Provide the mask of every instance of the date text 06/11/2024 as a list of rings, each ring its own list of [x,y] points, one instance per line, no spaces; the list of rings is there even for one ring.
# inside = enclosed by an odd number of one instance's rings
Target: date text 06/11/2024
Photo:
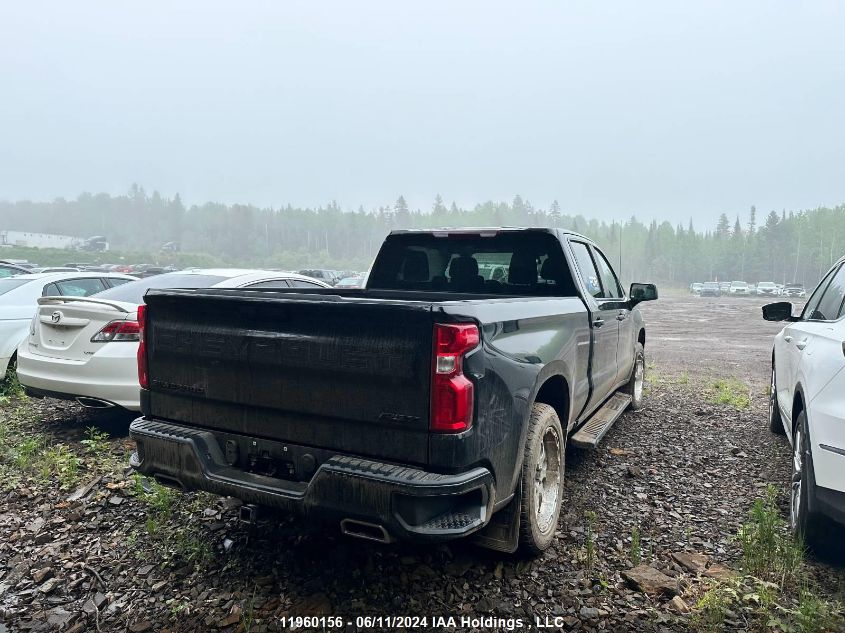
[[[532,625],[537,629],[561,629],[564,625],[564,618],[559,616],[553,617],[535,617],[533,622],[520,618],[508,618],[493,616],[467,616],[358,616],[351,618],[340,616],[287,616],[280,618],[279,622],[282,626],[292,630],[307,629],[320,629],[324,630],[343,629],[353,626],[358,630],[374,629],[379,630],[389,629],[446,630],[459,628],[493,629],[511,631],[526,628]]]

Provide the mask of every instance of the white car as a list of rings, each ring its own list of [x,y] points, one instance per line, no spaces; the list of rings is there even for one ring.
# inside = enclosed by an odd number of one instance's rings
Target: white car
[[[747,283],[743,281],[731,281],[728,291],[729,295],[742,296],[748,296],[752,293]]]
[[[780,296],[780,290],[776,284],[772,282],[759,282],[756,287],[756,294],[759,296]]]
[[[116,273],[84,273],[76,271],[54,273],[24,274],[17,276],[0,278],[0,380],[5,375],[20,343],[26,339],[31,320],[38,307],[37,300],[46,295],[71,296],[88,296],[118,285],[137,279],[128,275]]]
[[[823,545],[827,517],[845,525],[845,257],[827,273],[813,292],[800,317],[792,317],[792,305],[788,302],[769,304],[763,308],[764,319],[789,322],[775,338],[772,361],[771,390],[769,410],[770,428],[789,437],[793,450],[790,523],[795,533],[802,534],[808,546],[818,548]]]
[[[141,410],[136,358],[139,336],[137,309],[148,289],[153,288],[328,288],[328,284],[293,273],[232,269],[193,269],[149,277],[109,290],[89,299],[80,298],[46,297],[39,300],[38,314],[32,320],[29,336],[18,348],[18,378],[28,394],[37,397],[52,397],[75,400],[86,407],[109,408],[116,406],[133,411]]]

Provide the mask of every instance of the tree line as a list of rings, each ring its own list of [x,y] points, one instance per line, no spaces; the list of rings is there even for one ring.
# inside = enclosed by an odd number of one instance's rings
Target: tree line
[[[392,204],[368,210],[344,211],[335,202],[316,208],[260,208],[251,205],[208,203],[186,207],[178,194],[170,199],[135,185],[124,195],[82,194],[74,200],[58,199],[48,202],[0,201],[0,230],[19,230],[80,236],[106,235],[113,250],[144,254],[149,263],[258,266],[291,269],[316,267],[367,270],[385,235],[392,229],[468,226],[548,226],[575,230],[597,241],[626,281],[653,281],[666,285],[685,286],[694,281],[731,280],[814,283],[845,251],[845,205],[798,211],[772,211],[760,217],[753,206],[741,215],[722,214],[712,227],[653,221],[647,224],[633,217],[624,221],[606,222],[563,211],[556,200],[546,208],[536,207],[519,195],[509,202],[489,201],[464,209],[437,196],[429,209],[411,209],[401,196]],[[179,246],[177,254],[161,249],[166,243]],[[98,257],[108,262],[109,252]]]

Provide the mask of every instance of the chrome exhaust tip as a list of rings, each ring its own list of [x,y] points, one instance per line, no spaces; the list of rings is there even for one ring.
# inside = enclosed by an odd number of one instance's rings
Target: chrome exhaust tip
[[[372,523],[349,518],[344,518],[340,523],[341,532],[345,535],[366,540],[387,544],[394,541],[384,526]]]
[[[74,399],[79,404],[87,408],[94,409],[107,409],[115,407],[115,405],[109,402],[95,398],[82,396]]]

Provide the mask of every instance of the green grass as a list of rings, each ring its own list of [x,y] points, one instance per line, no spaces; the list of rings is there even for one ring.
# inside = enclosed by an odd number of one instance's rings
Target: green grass
[[[10,366],[7,370],[5,377],[0,382],[0,405],[7,404],[14,398],[25,398],[24,390],[19,381],[15,368]]]
[[[595,528],[596,514],[592,511],[587,511],[585,514],[586,522],[585,545],[585,561],[587,569],[593,570],[596,555]]]
[[[738,597],[735,589],[728,584],[718,583],[713,583],[696,604],[692,620],[692,624],[697,631],[708,632],[715,632],[724,630],[728,613],[733,603]]]
[[[631,530],[631,541],[629,557],[630,560],[634,566],[639,565],[642,559],[641,532],[638,525],[634,525]]]
[[[697,631],[722,631],[729,614],[748,623],[747,630],[778,631],[786,633],[816,633],[845,630],[842,606],[838,601],[825,598],[813,583],[805,565],[803,543],[793,538],[779,511],[777,503],[778,491],[769,486],[764,497],[755,501],[736,537],[742,551],[741,572],[728,582],[712,582],[697,603],[690,622]]]
[[[731,377],[730,379],[719,379],[712,382],[708,389],[711,403],[721,405],[728,405],[738,410],[743,410],[749,408],[751,403],[751,390],[747,385]]]
[[[46,482],[54,478],[58,481],[60,489],[67,490],[79,483],[80,469],[84,461],[79,457],[65,444],[55,444],[42,451],[39,457],[37,464],[41,476]]]
[[[194,523],[186,528],[171,528],[170,523],[177,512],[194,514],[200,510],[200,506],[204,506],[210,497],[201,495],[193,495],[188,503],[177,503],[183,498],[188,499],[188,497],[173,489],[161,485],[135,472],[131,490],[134,497],[146,506],[146,516],[144,523],[146,534],[151,540],[157,552],[157,556],[160,561],[173,563],[177,562],[203,568],[214,560],[214,552],[205,536],[196,532]]]
[[[742,550],[743,569],[748,574],[784,586],[799,579],[803,563],[805,550],[800,540],[793,539],[789,533],[777,507],[777,489],[770,485],[764,498],[756,500],[749,514],[749,520],[744,523],[738,532],[737,539]]]
[[[109,434],[104,432],[94,426],[90,426],[86,428],[84,439],[80,443],[85,447],[87,452],[97,457],[104,457],[110,449]]]

